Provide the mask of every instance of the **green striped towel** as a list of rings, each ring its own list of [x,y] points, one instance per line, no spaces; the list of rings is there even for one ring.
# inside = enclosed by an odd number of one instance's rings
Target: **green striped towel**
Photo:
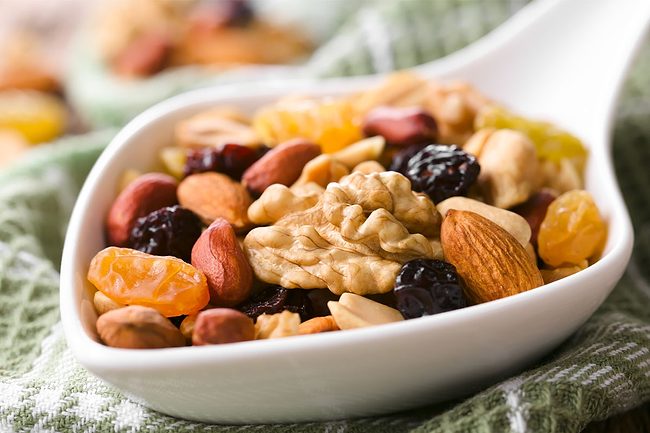
[[[94,377],[77,364],[66,347],[58,317],[58,270],[65,227],[76,195],[88,171],[115,131],[105,131],[69,139],[38,149],[13,168],[0,174],[0,432],[229,432],[236,431],[293,432],[459,432],[468,433],[578,432],[588,423],[634,407],[650,399],[650,215],[650,121],[650,44],[645,45],[623,92],[615,136],[615,164],[634,223],[637,236],[633,258],[621,282],[597,313],[568,341],[533,368],[466,399],[383,417],[319,423],[257,426],[228,426],[206,425],[170,418],[145,408]],[[521,6],[521,2],[501,1],[401,0],[376,4],[359,12],[315,54],[304,74],[333,75],[362,73],[408,66],[445,54],[477,38]]]

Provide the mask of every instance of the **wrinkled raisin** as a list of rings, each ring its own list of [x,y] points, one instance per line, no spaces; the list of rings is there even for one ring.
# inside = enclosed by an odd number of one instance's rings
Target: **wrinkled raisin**
[[[465,152],[456,146],[437,145],[433,144],[425,147],[408,160],[405,176],[409,178],[415,191],[426,193],[436,203],[453,196],[465,195],[478,176],[480,169],[479,163],[473,155]]]
[[[255,162],[263,153],[250,147],[234,144],[227,144],[217,149],[213,148],[204,148],[192,150],[188,155],[184,171],[184,177],[193,174],[213,171],[224,173],[236,180],[240,180],[243,172]]]
[[[396,280],[394,291],[397,303],[397,308],[406,319],[410,319],[466,307],[467,303],[463,291],[463,286],[454,266],[441,260],[423,259],[415,259],[404,264]]]
[[[254,296],[248,301],[236,308],[250,317],[255,320],[260,314],[272,314],[279,313],[285,310],[300,314],[302,322],[313,317],[311,303],[307,295],[308,290],[298,289],[288,289],[278,286],[269,286]]]
[[[416,154],[426,146],[426,144],[415,144],[402,149],[395,153],[393,157],[390,165],[389,170],[398,172],[402,174],[406,175],[408,161]]]
[[[169,207],[164,207],[138,219],[131,233],[129,244],[132,248],[150,254],[162,256],[175,256],[189,263],[191,258],[191,251],[196,241],[201,234],[202,224],[198,216],[191,211],[180,206],[176,205]]]

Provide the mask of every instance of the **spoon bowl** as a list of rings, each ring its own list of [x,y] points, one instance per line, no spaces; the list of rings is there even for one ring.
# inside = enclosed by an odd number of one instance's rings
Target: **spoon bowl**
[[[343,332],[213,346],[149,350],[124,350],[101,345],[95,330],[96,315],[92,301],[93,290],[85,278],[90,260],[104,246],[103,221],[115,194],[119,176],[126,168],[149,170],[156,165],[158,149],[172,144],[174,123],[217,104],[235,105],[248,112],[292,92],[316,96],[348,94],[371,87],[383,78],[379,76],[316,81],[312,80],[250,84],[195,91],[158,104],[132,121],[113,140],[91,171],[74,209],[66,239],[61,272],[61,314],[68,345],[79,362],[96,375],[151,408],[170,415],[206,422],[235,423],[297,422],[383,414],[463,396],[525,368],[558,345],[580,327],[607,297],[623,272],[631,254],[633,236],[630,220],[614,178],[609,152],[613,108],[622,80],[650,17],[650,1],[628,0],[624,8],[608,0],[545,0],[532,3],[497,30],[475,44],[436,62],[414,69],[426,78],[467,80],[489,96],[521,113],[554,121],[582,138],[591,150],[585,181],[609,225],[608,241],[601,260],[577,274],[521,294],[459,310],[407,321]]]

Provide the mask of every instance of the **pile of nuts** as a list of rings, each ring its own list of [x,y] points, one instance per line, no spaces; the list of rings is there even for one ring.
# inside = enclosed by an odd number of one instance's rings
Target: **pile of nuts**
[[[352,329],[418,318],[511,296],[576,273],[598,259],[606,240],[606,226],[590,194],[581,189],[586,150],[577,138],[549,124],[515,116],[465,84],[431,83],[401,72],[376,89],[338,99],[287,98],[257,110],[252,120],[231,107],[216,107],[177,124],[175,146],[162,149],[160,157],[165,173],[125,171],[106,221],[107,248],[97,253],[90,264],[87,278],[96,288],[97,331],[104,344],[124,348],[153,348],[230,343]]]

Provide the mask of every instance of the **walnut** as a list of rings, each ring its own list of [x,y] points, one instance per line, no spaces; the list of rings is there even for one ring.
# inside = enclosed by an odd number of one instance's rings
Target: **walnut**
[[[280,285],[287,288],[327,288],[335,294],[350,292],[362,295],[392,291],[395,278],[403,263],[414,258],[441,258],[438,237],[441,218],[434,205],[428,197],[411,191],[410,182],[399,173],[389,172],[366,174],[356,172],[345,177],[337,183],[330,183],[316,205],[303,211],[286,214],[272,226],[256,228],[247,235],[244,241],[245,252],[258,278],[266,282]]]
[[[443,143],[461,145],[474,133],[474,121],[477,114],[483,107],[490,104],[489,100],[466,82],[453,82],[445,85],[435,82],[429,82],[429,97],[426,107],[436,120],[439,132],[439,141]]]
[[[478,180],[478,184],[488,203],[498,207],[506,209],[526,201],[540,186],[540,171],[536,148],[529,138],[521,133],[513,130],[488,128],[477,131],[466,143],[464,150],[475,155],[478,159],[481,169]]]
[[[254,224],[270,224],[274,223],[284,216],[290,213],[306,210],[316,205],[322,193],[323,189],[317,190],[318,185],[310,183],[290,188],[281,184],[273,184],[267,188],[259,199],[252,203],[248,210],[248,217]]]
[[[293,313],[287,310],[283,310],[282,312],[270,315],[268,314],[263,314],[258,317],[255,326],[255,339],[266,339],[279,338],[297,335],[299,334],[300,317],[298,313]]]

